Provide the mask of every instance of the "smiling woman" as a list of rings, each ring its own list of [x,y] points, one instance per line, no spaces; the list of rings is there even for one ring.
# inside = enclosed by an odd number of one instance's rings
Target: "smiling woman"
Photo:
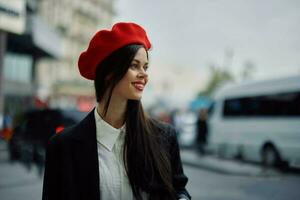
[[[43,200],[93,200],[106,199],[117,200],[121,199],[132,200],[169,200],[178,199],[182,200],[191,198],[185,187],[188,180],[183,171],[176,134],[173,127],[154,120],[148,117],[144,112],[141,101],[142,95],[149,78],[147,73],[148,65],[148,51],[151,46],[145,31],[141,26],[133,23],[116,23],[110,31],[102,30],[96,33],[89,43],[89,48],[80,55],[78,63],[80,72],[83,77],[94,81],[97,104],[96,108],[84,119],[75,126],[66,129],[51,139],[47,150],[43,194]]]
[[[141,46],[131,47],[133,48],[138,48],[138,49],[134,58],[128,69],[126,74],[124,76],[118,83],[114,89],[115,93],[119,94],[119,97],[124,97],[122,98],[129,99],[140,100],[142,97],[142,93],[146,84],[147,84],[148,80],[148,75],[146,72],[146,67],[144,67],[148,65],[148,56],[146,50]]]

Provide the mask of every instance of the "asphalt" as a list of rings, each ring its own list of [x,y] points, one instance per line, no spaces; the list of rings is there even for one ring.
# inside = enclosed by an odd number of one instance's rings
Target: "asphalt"
[[[7,162],[9,158],[8,155],[7,149],[7,145],[5,141],[4,140],[0,138],[0,164],[3,162]]]
[[[193,149],[181,149],[181,158],[184,165],[188,165],[194,167],[222,174],[242,176],[274,176],[279,175],[282,173],[275,169],[262,167],[261,165],[250,163],[229,159],[220,158],[216,156],[212,155],[201,155]]]
[[[6,188],[13,188],[35,183],[39,181],[41,181],[41,176],[39,176],[37,168],[33,165],[30,168],[25,166],[23,163],[17,162],[10,162],[9,159],[9,155],[7,150],[7,146],[6,142],[1,139],[0,140],[0,190]]]
[[[222,159],[212,155],[200,155],[193,149],[189,149],[183,148],[181,151],[181,157],[183,164],[205,170],[217,173],[232,175],[243,176],[274,176],[282,174],[274,169],[266,169],[258,165],[241,162],[234,160],[228,160]],[[41,178],[36,174],[38,174],[36,169],[26,169],[22,163],[17,162],[13,163],[9,162],[9,159],[6,142],[0,139],[0,188],[13,186],[17,186],[19,184],[24,184],[36,181]],[[12,171],[15,175],[17,176],[12,176]],[[11,174],[9,177],[5,175]]]

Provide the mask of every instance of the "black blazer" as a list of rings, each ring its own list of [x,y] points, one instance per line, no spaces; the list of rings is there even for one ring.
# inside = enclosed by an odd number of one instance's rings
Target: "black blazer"
[[[93,110],[81,122],[74,126],[66,129],[50,139],[47,149],[43,188],[43,200],[100,200],[99,171],[97,147],[96,134],[96,128]],[[170,152],[173,175],[173,183],[177,194],[177,198],[184,197],[190,200],[190,196],[185,188],[188,178],[183,173],[183,172],[175,130],[168,126],[162,124],[163,134],[169,134],[169,141],[167,145]]]

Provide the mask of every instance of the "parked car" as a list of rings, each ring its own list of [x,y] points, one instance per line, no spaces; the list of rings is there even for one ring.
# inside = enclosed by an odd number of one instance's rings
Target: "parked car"
[[[10,156],[11,160],[16,160],[23,161],[26,163],[34,162],[39,163],[43,162],[44,154],[45,149],[48,142],[49,138],[55,134],[59,134],[61,130],[69,126],[73,125],[77,123],[85,117],[87,113],[74,110],[51,109],[47,109],[39,110],[35,109],[33,110],[29,110],[23,113],[21,119],[22,119],[18,126],[13,129],[13,136],[9,142]]]

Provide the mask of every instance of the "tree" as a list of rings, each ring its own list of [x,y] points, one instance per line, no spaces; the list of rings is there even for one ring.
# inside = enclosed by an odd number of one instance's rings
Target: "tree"
[[[210,68],[210,73],[211,75],[207,84],[206,88],[198,93],[198,96],[205,96],[210,97],[216,89],[225,83],[234,81],[234,77],[233,76],[228,70],[222,69],[219,67],[214,66],[216,65],[212,65],[208,68]]]

